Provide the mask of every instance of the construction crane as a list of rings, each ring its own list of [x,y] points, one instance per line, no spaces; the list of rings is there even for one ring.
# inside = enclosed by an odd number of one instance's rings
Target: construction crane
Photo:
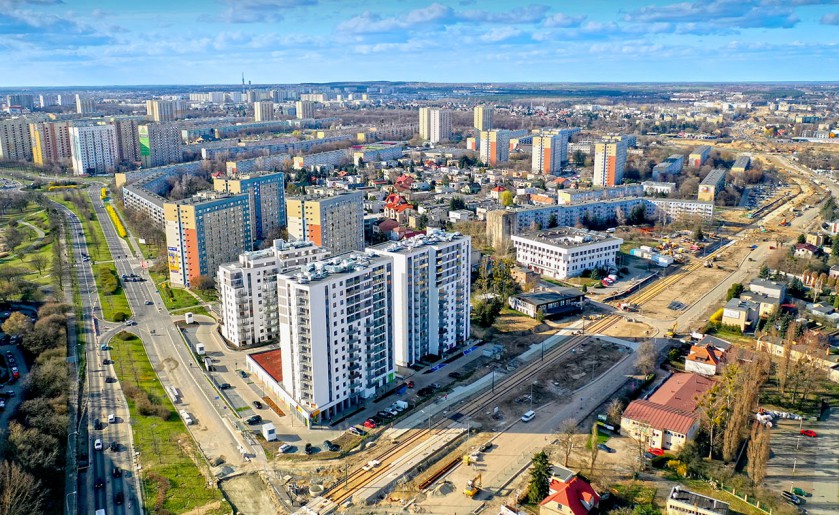
[[[482,485],[481,481],[482,479],[482,474],[478,474],[476,477],[468,481],[463,491],[464,495],[473,498],[478,494]]]

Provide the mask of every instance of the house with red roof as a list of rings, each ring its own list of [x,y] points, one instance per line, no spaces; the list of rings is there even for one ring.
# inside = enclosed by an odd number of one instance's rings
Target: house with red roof
[[[494,199],[499,200],[502,192],[506,191],[506,188],[502,186],[495,186],[490,192],[490,197]]]
[[[713,379],[694,373],[679,373],[673,375],[645,400],[641,399],[633,401],[626,408],[622,416],[620,432],[623,434],[642,441],[651,447],[666,450],[678,450],[695,437],[699,429],[700,419],[696,412],[698,403],[714,383]]]
[[[540,515],[587,515],[597,508],[600,501],[600,497],[589,483],[576,475],[565,481],[551,479],[549,494],[540,504]]]
[[[693,372],[705,376],[713,376],[720,373],[726,357],[725,351],[710,345],[699,346],[699,345],[692,346],[689,354],[685,360],[685,372]]]
[[[396,220],[401,224],[407,223],[409,216],[415,212],[415,206],[409,203],[405,197],[394,193],[387,196],[385,200],[384,215],[389,218]]]

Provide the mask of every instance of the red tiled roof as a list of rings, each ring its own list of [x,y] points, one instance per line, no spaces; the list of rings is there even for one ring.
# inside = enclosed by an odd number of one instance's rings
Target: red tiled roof
[[[282,382],[282,361],[280,348],[267,351],[251,354],[249,356],[278,383]]]
[[[492,191],[500,192],[505,191],[507,190],[502,186],[497,186],[492,189]]]
[[[714,380],[694,373],[677,373],[661,385],[648,399],[650,402],[678,409],[690,413],[695,411],[697,402],[714,383]]]
[[[629,404],[623,414],[625,418],[646,424],[655,429],[663,431],[666,430],[686,435],[690,430],[696,421],[696,416],[689,412],[675,408],[654,403],[647,400],[635,400]]]
[[[710,345],[706,346],[692,346],[689,355],[687,356],[687,360],[716,365],[722,360],[723,354],[724,352]]]
[[[551,489],[557,486],[557,491],[544,499],[539,505],[545,505],[553,503],[557,503],[567,507],[576,515],[586,515],[591,510],[582,503],[583,499],[593,507],[599,503],[600,497],[594,490],[589,483],[576,476],[566,483],[556,482],[551,482]]]
[[[388,232],[394,229],[400,225],[397,221],[388,219],[390,220],[386,220],[379,224],[380,231],[384,232]]]

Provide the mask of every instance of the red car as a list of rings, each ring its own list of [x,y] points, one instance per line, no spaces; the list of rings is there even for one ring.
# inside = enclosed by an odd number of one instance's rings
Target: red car
[[[662,456],[664,455],[664,451],[662,449],[656,448],[652,448],[652,447],[648,449],[649,450],[647,451],[656,456]]]
[[[414,381],[410,380],[408,381],[407,382],[407,387],[410,388],[414,388],[415,384]]]
[[[377,427],[377,426],[374,420],[369,419],[364,422],[363,426],[372,429]]]
[[[817,437],[817,433],[815,431],[807,429],[808,430],[802,430],[801,429],[800,434],[804,436],[813,438]]]

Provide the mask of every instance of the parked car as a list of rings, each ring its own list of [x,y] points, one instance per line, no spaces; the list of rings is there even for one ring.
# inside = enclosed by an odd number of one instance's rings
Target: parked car
[[[103,448],[102,440],[100,439],[96,439],[94,442],[94,450],[101,451]]]
[[[20,376],[19,370],[17,367],[13,366],[12,368],[11,366],[12,377],[15,377],[13,378],[18,379]]]
[[[248,376],[247,372],[246,372],[243,370],[239,370],[238,372],[241,378],[246,379]]]
[[[816,432],[812,430],[807,429],[799,431],[801,432],[799,433],[804,436],[814,438],[818,436]]]
[[[392,416],[390,412],[383,410],[377,412],[377,416],[378,416],[384,419],[388,419]]]
[[[102,362],[103,365],[108,365],[112,363],[111,359],[105,358]]]
[[[601,443],[597,445],[597,449],[604,451],[608,453],[612,453],[616,451],[603,443]]]
[[[262,417],[259,415],[254,415],[249,418],[246,421],[248,425],[254,425],[258,424],[262,421]]]
[[[327,441],[324,441],[324,447],[331,452],[336,452],[340,451],[340,446],[337,445],[333,443],[329,440],[325,440]]]
[[[224,390],[232,388],[230,384],[228,383],[223,383],[219,385],[220,390]]]
[[[112,413],[108,415],[108,423],[110,424],[114,424],[117,422],[117,418],[115,414]]]
[[[351,426],[348,431],[352,434],[359,436],[363,436],[366,435],[366,432],[354,426]]]
[[[651,460],[655,458],[655,455],[647,451],[646,450],[643,454],[643,457],[648,460]]]
[[[94,421],[93,425],[95,430],[101,430],[103,427],[103,423],[97,418],[98,419],[94,419]]]
[[[490,442],[485,442],[478,447],[478,451],[481,452],[486,452],[490,450],[493,446],[494,445]]]
[[[114,467],[112,471],[112,475],[114,478],[118,478],[122,476],[122,472],[120,468],[118,467]]]
[[[278,449],[280,453],[286,453],[291,451],[292,450],[292,446],[288,444],[282,444]]]
[[[145,303],[145,305],[153,305],[153,302],[149,300],[146,300]]]
[[[376,422],[370,419],[368,419],[364,422],[363,426],[369,428],[373,429],[377,427],[377,426]]]
[[[263,404],[259,401],[253,401],[253,406],[257,409],[263,409]]]
[[[306,443],[304,449],[304,453],[308,455],[313,453],[313,447],[311,443]]]
[[[414,381],[410,380],[406,382],[406,384],[408,388],[414,388],[415,384]]]
[[[801,500],[799,497],[792,493],[788,491],[782,491],[782,496],[788,501],[795,505],[797,505],[801,504]]]
[[[417,390],[417,395],[423,397],[431,395],[433,393],[433,389],[429,387],[424,387]]]
[[[109,447],[112,452],[118,452],[119,448],[119,444],[115,441],[112,441]]]
[[[117,381],[118,380],[114,377],[110,376],[106,376],[105,381],[107,383],[116,383]]]
[[[452,372],[448,374],[448,377],[452,378],[457,380],[462,378],[464,376],[459,372]]]
[[[9,365],[14,365],[16,364],[16,360],[13,356],[9,355],[8,357],[7,355],[7,361]]]

